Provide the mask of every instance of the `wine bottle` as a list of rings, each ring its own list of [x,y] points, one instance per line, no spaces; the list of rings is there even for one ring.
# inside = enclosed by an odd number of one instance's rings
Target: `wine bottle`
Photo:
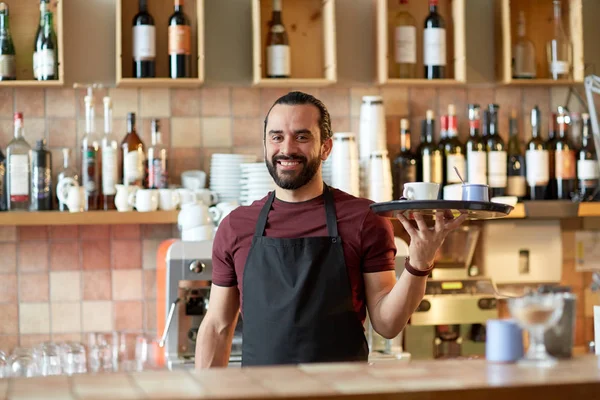
[[[553,35],[550,41],[548,41],[546,49],[549,71],[551,79],[557,80],[562,79],[567,79],[571,78],[572,50],[570,39],[562,25],[561,0],[553,0],[554,11],[553,30]]]
[[[424,75],[425,79],[441,79],[445,78],[446,60],[446,36],[445,21],[438,12],[437,8],[438,4],[438,0],[429,0],[429,13],[425,20],[423,41],[424,49]]]
[[[421,144],[419,150],[419,155],[421,159],[422,170],[421,179],[422,182],[430,182],[442,184],[443,176],[442,150],[434,143],[434,135],[435,125],[434,114],[432,110],[427,110],[426,114],[426,118],[423,122],[423,135],[425,139]]]
[[[567,118],[568,115],[563,107],[558,106],[557,120],[558,134],[555,141],[554,148],[555,175],[556,179],[556,191],[557,199],[562,200],[570,200],[575,193],[576,189],[576,164],[574,147],[569,137]]]
[[[269,26],[269,31],[267,35],[266,50],[266,63],[267,69],[266,73],[268,78],[289,78],[291,74],[290,48],[288,36],[286,29],[282,21],[282,0],[273,0],[273,4],[272,17]]]
[[[112,210],[116,209],[114,202],[116,191],[116,185],[119,181],[118,174],[118,158],[119,144],[112,127],[112,99],[106,95],[103,100],[104,108],[104,133],[101,144],[102,189],[102,201],[104,210]]]
[[[167,150],[162,141],[160,129],[160,122],[156,119],[152,119],[152,126],[151,145],[148,149],[147,154],[147,174],[148,178],[147,187],[153,189],[168,188]]]
[[[170,77],[174,79],[179,78],[187,78],[191,77],[191,26],[188,18],[183,11],[184,0],[175,0],[174,4],[175,10],[169,20],[168,36],[169,50],[169,59]]]
[[[453,112],[448,115],[448,121],[447,138],[443,148],[444,152],[444,168],[445,170],[444,185],[460,183],[461,181],[455,169],[456,168],[463,179],[466,175],[466,168],[465,151],[463,146],[458,137],[458,130],[457,117]]]
[[[53,19],[53,13],[47,10],[44,15],[44,19],[42,33],[41,45],[36,51],[37,80],[43,81],[52,80],[56,80],[59,78],[58,67],[58,43],[56,34],[54,30]]]
[[[507,183],[506,194],[509,196],[516,196],[520,202],[525,199],[527,193],[526,176],[526,170],[525,159],[518,136],[517,116],[515,111],[513,109],[509,122],[508,160]]]
[[[42,139],[36,141],[36,148],[32,150],[31,165],[31,196],[30,211],[47,211],[52,210],[53,195],[52,170],[52,157],[51,152],[46,148],[46,139]]]
[[[393,168],[393,198],[397,200],[401,197],[404,190],[404,184],[410,182],[417,182],[417,159],[411,149],[411,133],[408,119],[403,118],[400,122],[400,150],[396,157],[392,160]]]
[[[557,113],[552,113],[550,118],[548,122],[548,138],[546,142],[546,146],[548,150],[549,156],[549,178],[548,187],[546,191],[546,199],[551,200],[557,199],[556,177],[555,170],[556,169],[555,162],[555,148],[557,137],[558,128],[557,121]]]
[[[144,186],[145,156],[145,151],[143,143],[139,137],[136,130],[136,113],[127,113],[127,133],[121,144],[123,165],[122,174],[123,172],[122,178],[124,186],[137,186],[142,187]]]
[[[399,0],[400,8],[394,15],[390,13],[389,32],[390,55],[389,60],[389,74],[391,78],[410,79],[416,78],[417,48],[417,30],[415,18],[408,12],[408,0]]]
[[[6,193],[7,199],[7,210],[25,211],[29,210],[30,203],[31,159],[31,147],[25,139],[23,134],[24,128],[23,117],[23,113],[18,112],[14,114],[14,136],[7,146],[7,189]]]
[[[15,60],[16,54],[15,49],[10,31],[9,20],[9,9],[7,4],[3,2],[0,5],[0,81],[11,80],[16,80],[16,67]]]
[[[83,209],[86,211],[99,209],[99,204],[101,189],[100,173],[101,169],[100,162],[100,141],[95,132],[95,125],[93,97],[90,94],[84,97],[85,107],[85,118],[86,123],[85,132],[81,144],[81,179],[82,185],[85,189],[85,200]]]
[[[520,10],[517,28],[517,40],[513,48],[512,75],[514,79],[532,79],[536,78],[536,70],[535,47],[532,41],[526,37],[525,19],[525,15],[523,11]]]
[[[580,198],[586,201],[592,201],[597,194],[596,191],[599,185],[600,172],[594,140],[592,133],[590,117],[588,113],[582,113],[582,126],[581,147],[578,152],[577,161],[577,170],[578,190]]]
[[[135,16],[133,20],[133,76],[136,78],[150,78],[155,77],[156,50],[155,35],[155,28],[153,16],[148,12],[147,5],[147,0],[139,0],[139,11]]]
[[[528,198],[531,200],[544,200],[547,196],[547,192],[550,176],[549,167],[550,169],[549,153],[546,144],[541,137],[541,114],[537,105],[532,109],[530,118],[532,136],[526,147],[526,177],[528,189]]]
[[[40,0],[39,8],[40,10],[39,24],[38,25],[35,36],[33,52],[33,75],[35,80],[39,80],[40,65],[39,64],[39,55],[42,50],[42,46],[44,41],[44,17],[48,8],[48,4],[49,0]]]
[[[466,178],[469,183],[478,184],[487,184],[487,155],[485,143],[479,134],[480,128],[480,108],[479,104],[470,104],[468,113],[469,121],[469,138],[465,145],[466,149],[467,176]]]
[[[499,135],[498,124],[498,118],[499,106],[496,104],[488,104],[489,120],[489,134],[486,141],[488,154],[488,182],[490,189],[490,197],[504,196],[507,184],[507,154],[504,142]]]

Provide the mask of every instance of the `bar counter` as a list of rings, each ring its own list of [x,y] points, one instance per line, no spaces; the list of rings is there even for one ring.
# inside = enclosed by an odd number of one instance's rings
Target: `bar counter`
[[[141,372],[11,379],[0,380],[0,399],[83,399],[135,400],[140,399],[174,400],[183,399],[287,399],[373,400],[377,399],[420,400],[453,400],[588,399],[600,399],[600,358],[593,355],[583,355],[561,362],[554,367],[545,369],[510,365],[491,364],[483,360],[391,361],[363,363],[319,364],[284,367],[226,368],[199,371],[189,370],[158,370]]]

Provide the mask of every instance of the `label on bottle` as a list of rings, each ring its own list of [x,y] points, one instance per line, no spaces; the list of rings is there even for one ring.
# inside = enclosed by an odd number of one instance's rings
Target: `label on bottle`
[[[527,150],[525,155],[526,159],[526,179],[528,186],[532,187],[539,186],[544,186],[548,185],[549,179],[549,152],[546,150]]]
[[[148,169],[148,181],[149,187],[154,188],[167,188],[167,176],[166,165],[163,165],[163,161],[159,158],[155,158],[149,162]]]
[[[507,183],[507,187],[506,194],[509,196],[525,197],[526,193],[526,178],[523,176],[508,176]]]
[[[82,182],[86,192],[89,194],[94,192],[98,189],[96,185],[95,179],[97,168],[97,152],[93,149],[88,149],[82,152],[82,158],[83,156],[82,165],[83,168],[82,173]]]
[[[395,59],[396,63],[403,63],[414,64],[417,62],[416,37],[416,27],[412,26],[399,26],[395,28]]]
[[[288,45],[272,45],[267,47],[267,76],[290,76],[290,49]]]
[[[493,188],[505,188],[507,185],[507,155],[506,151],[490,151],[488,154],[488,176],[489,186]]]
[[[595,160],[577,160],[577,178],[580,180],[591,180],[600,178],[600,168],[598,162]]]
[[[41,167],[37,167],[32,169],[32,198],[40,200],[46,199],[50,196],[51,178],[51,172],[50,168]]]
[[[55,51],[52,49],[43,49],[34,53],[34,75],[36,79],[42,79],[49,76],[55,75]]]
[[[443,28],[426,28],[424,31],[424,65],[435,66],[446,66],[446,30]]]
[[[190,26],[186,25],[170,25],[168,29],[169,47],[168,54],[177,55],[191,55],[191,31]]]
[[[25,202],[29,200],[30,189],[29,180],[29,155],[20,155],[14,154],[10,156],[9,163],[10,186],[8,190],[11,202]]]
[[[140,183],[143,178],[143,157],[140,157],[138,150],[134,150],[127,153],[124,159],[124,184],[127,185]]]
[[[422,155],[423,169],[423,182],[442,183],[442,158],[440,153],[436,153],[432,155],[426,154]]]
[[[16,72],[15,55],[0,55],[0,77],[5,78],[10,78],[14,79],[16,76]]]
[[[474,184],[487,184],[487,152],[483,151],[475,151],[469,150],[467,154],[467,182]]]
[[[572,150],[555,150],[555,173],[556,179],[565,180],[572,179],[576,179],[576,173],[575,152]]]
[[[550,70],[552,74],[567,74],[569,71],[569,66],[568,62],[564,61],[552,61],[550,66]]]
[[[112,147],[108,146],[104,146],[102,150],[102,189],[103,195],[116,195],[116,186],[115,186],[118,182],[118,164],[117,151]]]
[[[454,168],[458,169],[459,172],[462,177],[466,176],[465,170],[466,166],[465,162],[465,158],[463,154],[447,154],[446,157],[446,181],[448,184],[459,183],[461,182]]]
[[[154,60],[156,55],[155,42],[155,27],[151,25],[137,25],[133,27],[133,58],[137,61],[149,61]]]

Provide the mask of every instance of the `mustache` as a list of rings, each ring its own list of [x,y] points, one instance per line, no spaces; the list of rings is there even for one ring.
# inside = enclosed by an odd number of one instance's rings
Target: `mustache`
[[[304,163],[308,162],[307,161],[307,157],[300,155],[278,155],[272,157],[272,162],[275,163],[279,161],[298,161]]]

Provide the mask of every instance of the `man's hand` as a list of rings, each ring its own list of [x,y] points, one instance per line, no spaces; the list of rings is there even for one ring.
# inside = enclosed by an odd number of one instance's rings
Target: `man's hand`
[[[422,271],[430,268],[434,261],[435,256],[448,234],[449,233],[460,226],[466,219],[467,215],[463,214],[456,218],[445,218],[443,212],[436,212],[435,221],[435,227],[428,228],[423,217],[418,211],[413,213],[418,229],[415,228],[410,221],[400,213],[397,214],[397,218],[402,224],[404,228],[410,236],[409,254],[411,266]]]

